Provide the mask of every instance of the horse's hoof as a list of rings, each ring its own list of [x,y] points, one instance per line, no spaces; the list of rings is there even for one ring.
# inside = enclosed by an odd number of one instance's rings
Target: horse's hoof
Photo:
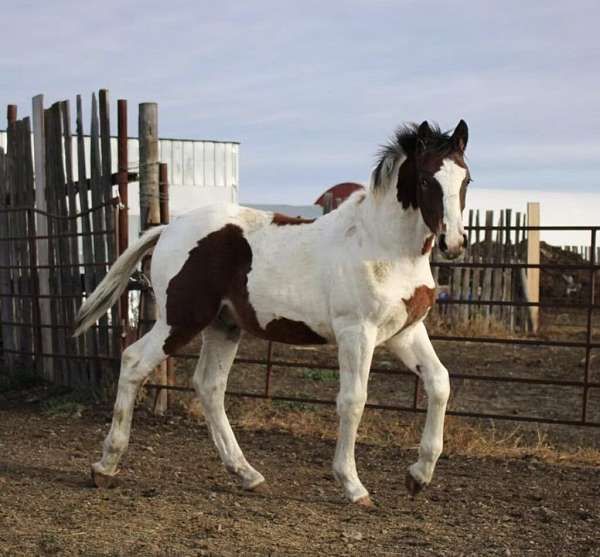
[[[246,491],[251,492],[255,494],[261,495],[265,495],[269,492],[268,487],[268,486],[264,480],[259,483],[255,484],[253,487],[245,488],[243,489]]]
[[[373,509],[376,507],[375,506],[371,499],[369,495],[365,495],[354,501],[355,504],[360,506],[366,509]]]
[[[91,478],[94,486],[98,488],[106,489],[114,487],[116,483],[115,475],[109,475],[98,472],[92,465],[91,470]]]
[[[264,476],[263,478],[261,474],[260,476],[251,480],[243,480],[242,485],[243,489],[247,491],[260,492],[264,492],[266,487]]]
[[[405,486],[410,496],[413,497],[417,496],[422,490],[426,485],[415,479],[409,471],[407,471],[405,479]]]

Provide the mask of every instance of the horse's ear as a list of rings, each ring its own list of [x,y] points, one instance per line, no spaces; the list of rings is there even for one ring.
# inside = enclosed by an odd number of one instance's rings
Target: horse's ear
[[[465,121],[462,118],[456,127],[452,136],[452,140],[455,145],[460,152],[464,152],[468,141],[468,127]]]
[[[427,121],[423,121],[420,125],[417,131],[417,143],[416,147],[418,153],[422,153],[425,149],[427,144],[428,139],[431,134],[431,130]]]

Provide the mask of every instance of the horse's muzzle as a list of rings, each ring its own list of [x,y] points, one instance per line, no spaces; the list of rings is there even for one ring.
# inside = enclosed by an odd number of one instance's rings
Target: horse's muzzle
[[[467,236],[463,233],[462,240],[463,241],[459,241],[456,245],[452,246],[448,246],[446,239],[446,234],[442,233],[439,237],[438,245],[443,255],[446,259],[455,259],[463,254],[468,244]]]

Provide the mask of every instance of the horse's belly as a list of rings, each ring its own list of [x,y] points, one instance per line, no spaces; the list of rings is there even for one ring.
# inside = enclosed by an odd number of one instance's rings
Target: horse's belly
[[[303,268],[297,265],[278,265],[270,261],[261,261],[257,258],[253,262],[252,270],[247,276],[248,302],[254,312],[260,330],[252,332],[258,336],[270,340],[292,344],[323,344],[329,342],[333,336],[328,316],[327,302],[319,284],[319,278],[312,265]]]

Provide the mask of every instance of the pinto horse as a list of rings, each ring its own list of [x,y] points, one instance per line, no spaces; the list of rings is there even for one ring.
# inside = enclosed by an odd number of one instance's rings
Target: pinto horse
[[[155,367],[198,334],[202,336],[202,348],[192,380],[213,439],[225,468],[239,478],[244,489],[252,490],[264,482],[264,477],[247,461],[238,444],[225,412],[224,399],[228,375],[243,331],[267,340],[295,344],[338,344],[340,390],[337,399],[339,430],[332,471],[350,501],[366,506],[373,505],[358,475],[355,462],[355,439],[367,397],[367,386],[374,348],[382,343],[422,380],[428,396],[427,414],[417,462],[408,467],[405,486],[413,496],[430,482],[443,445],[443,423],[450,389],[448,372],[435,353],[423,322],[435,298],[435,284],[430,270],[429,253],[436,238],[443,255],[452,259],[462,253],[466,242],[462,218],[470,175],[464,157],[469,127],[462,119],[451,134],[425,123],[400,127],[390,142],[382,148],[367,190],[356,192],[336,210],[311,222],[230,204],[208,206],[193,210],[166,226],[152,228],[125,251],[82,306],[76,319],[76,335],[80,334],[104,314],[126,288],[128,278],[144,254],[154,247],[151,274],[158,312],[157,322],[149,332],[124,350],[111,428],[104,442],[102,459],[92,465],[92,477],[98,487],[110,483],[129,441],[133,407],[137,391]]]

